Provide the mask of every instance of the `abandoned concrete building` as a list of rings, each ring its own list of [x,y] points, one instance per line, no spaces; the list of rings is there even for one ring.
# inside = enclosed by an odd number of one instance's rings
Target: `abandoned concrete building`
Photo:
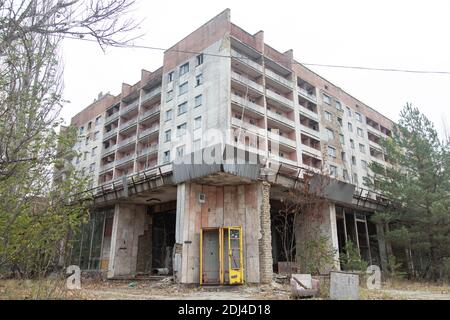
[[[230,21],[230,10],[225,10],[164,52],[163,66],[153,72],[142,70],[140,81],[133,85],[123,84],[121,93],[100,95],[96,101],[72,118],[72,125],[78,127],[79,139],[74,147],[80,155],[70,161],[77,171],[91,176],[94,196],[90,203],[91,220],[83,229],[72,251],[72,264],[78,264],[82,269],[103,271],[110,278],[131,277],[151,274],[166,270],[182,284],[207,284],[266,283],[288,262],[276,224],[276,217],[285,202],[284,197],[290,189],[300,193],[306,174],[327,175],[330,182],[320,194],[325,203],[320,209],[320,219],[311,219],[307,212],[295,226],[295,259],[301,259],[302,244],[308,241],[306,228],[317,227],[335,253],[333,268],[340,269],[339,256],[348,241],[352,241],[361,256],[371,264],[381,264],[385,254],[376,226],[369,221],[370,215],[384,207],[384,200],[375,193],[365,189],[363,179],[369,172],[367,164],[374,160],[387,167],[389,160],[378,143],[381,137],[390,136],[393,122],[293,59],[293,51],[279,52],[264,42],[264,32],[248,33]],[[177,163],[177,159],[193,159],[197,152],[207,153],[217,160],[212,165],[206,161]]]

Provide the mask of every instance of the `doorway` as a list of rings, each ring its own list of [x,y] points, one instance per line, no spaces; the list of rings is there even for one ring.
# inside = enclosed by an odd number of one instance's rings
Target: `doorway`
[[[238,227],[206,228],[201,228],[200,245],[200,284],[242,284],[244,281],[243,270],[243,254],[242,250],[243,244],[242,233],[242,229],[239,225]]]

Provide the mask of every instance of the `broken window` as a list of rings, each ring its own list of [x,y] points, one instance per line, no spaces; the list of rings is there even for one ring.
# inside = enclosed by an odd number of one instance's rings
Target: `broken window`
[[[196,60],[196,65],[198,66],[202,64],[203,64],[204,57],[203,54],[199,54],[201,55],[197,55]]]
[[[186,74],[188,71],[189,73],[189,64],[188,62],[186,63],[181,66],[180,67],[180,76]]]
[[[114,215],[114,209],[112,208],[94,213],[91,218],[86,224],[82,226],[78,234],[71,240],[73,244],[71,255],[71,264],[78,265],[83,270],[92,270],[107,269],[108,267],[113,219]]]

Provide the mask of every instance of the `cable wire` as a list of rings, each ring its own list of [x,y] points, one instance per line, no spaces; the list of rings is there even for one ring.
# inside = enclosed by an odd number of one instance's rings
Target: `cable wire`
[[[450,75],[450,71],[432,70],[415,70],[411,69],[391,68],[380,68],[360,66],[343,65],[325,64],[316,63],[300,62],[293,59],[291,63],[305,66],[320,67],[333,68],[350,69],[372,71],[391,72],[406,73],[425,74],[429,74]],[[129,44],[120,44],[115,46],[117,48],[140,49],[169,52],[173,52],[191,54],[203,54],[204,56],[208,56],[224,58],[234,58],[242,60],[249,59],[247,60],[255,61],[249,57],[226,55],[217,54],[175,49],[171,48],[167,49],[165,48],[149,46]],[[71,36],[63,36],[63,38],[86,41],[89,42],[98,43],[96,40]],[[278,63],[287,63],[285,61],[270,59],[272,61]]]

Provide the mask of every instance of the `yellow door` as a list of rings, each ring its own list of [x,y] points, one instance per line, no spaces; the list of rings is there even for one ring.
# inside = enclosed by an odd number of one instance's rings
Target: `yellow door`
[[[244,282],[243,271],[243,264],[242,241],[242,227],[228,227],[228,250],[229,260],[228,258],[229,266],[229,284],[241,284]]]

